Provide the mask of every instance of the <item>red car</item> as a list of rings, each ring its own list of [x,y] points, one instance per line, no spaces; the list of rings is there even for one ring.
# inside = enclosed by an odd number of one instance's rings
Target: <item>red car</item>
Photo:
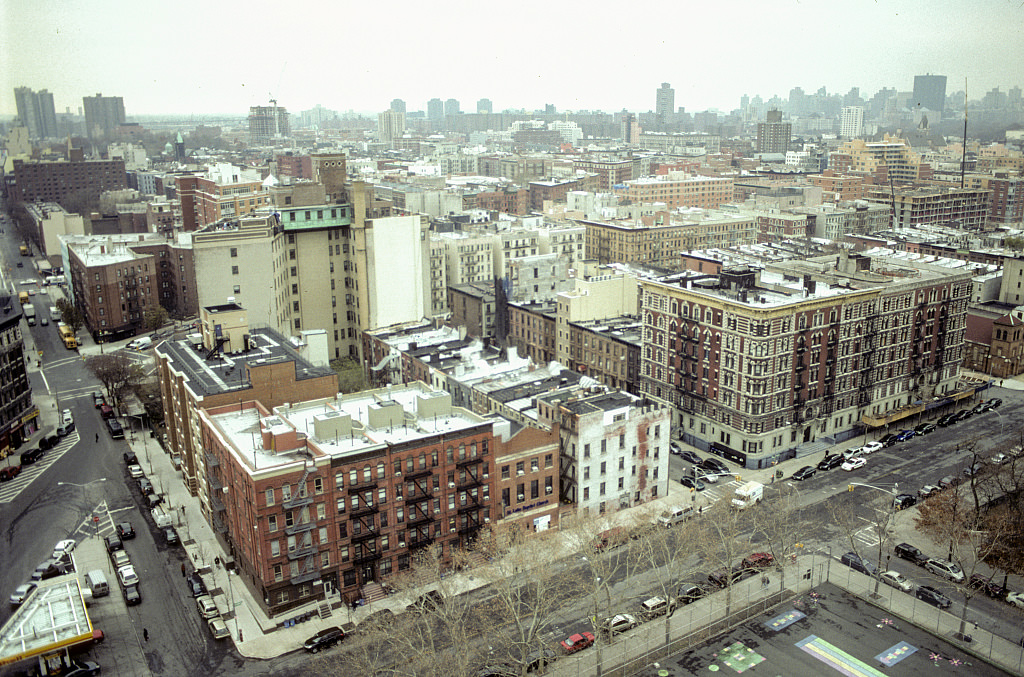
[[[595,642],[595,636],[590,632],[576,633],[560,643],[563,649],[568,655],[590,647]]]
[[[115,414],[113,409],[109,405],[104,404],[99,407],[100,414],[102,419],[106,419],[113,418]]]
[[[760,552],[756,553],[753,553],[742,560],[741,565],[748,568],[766,568],[770,566],[774,563],[774,557],[769,553]]]
[[[0,469],[0,481],[6,481],[14,479],[21,471],[21,465],[12,465]]]

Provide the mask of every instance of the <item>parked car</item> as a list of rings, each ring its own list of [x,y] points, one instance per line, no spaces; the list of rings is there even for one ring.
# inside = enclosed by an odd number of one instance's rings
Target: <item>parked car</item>
[[[918,435],[925,435],[935,431],[937,427],[933,424],[929,423],[922,423],[914,428],[915,433]]]
[[[708,595],[712,591],[706,585],[698,583],[688,583],[680,586],[677,594],[677,598],[680,603],[685,605],[691,603]]]
[[[680,456],[685,461],[693,464],[699,466],[703,463],[703,459],[699,455],[694,452],[690,450],[683,450]]]
[[[130,466],[133,465],[138,465],[138,459],[136,454],[132,451],[126,451],[123,455],[124,460],[126,465]]]
[[[596,639],[593,633],[587,632],[583,632],[572,635],[566,639],[561,641],[560,644],[566,654],[572,654],[592,646]]]
[[[862,457],[854,457],[845,461],[840,467],[845,471],[851,471],[862,467],[866,465],[866,459]]]
[[[224,621],[219,615],[208,620],[207,622],[210,632],[214,639],[220,640],[228,638],[230,634],[228,629]]]
[[[666,599],[666,597],[656,596],[646,600],[641,604],[640,615],[647,619],[652,619],[669,613],[675,608],[676,604],[675,600]]]
[[[911,494],[902,493],[896,496],[893,501],[893,506],[895,510],[902,510],[914,506],[917,502],[917,497]]]
[[[993,408],[998,408],[1003,403],[1002,399],[998,398],[992,398],[988,400],[988,404]]]
[[[675,442],[670,442],[670,454],[675,455],[682,455],[683,451],[680,445]]]
[[[993,464],[1000,465],[1007,463],[1011,460],[1010,457],[1003,453],[997,453],[988,459],[989,463]]]
[[[115,569],[115,570],[131,564],[128,554],[123,550],[116,550],[109,553],[111,561]]]
[[[898,441],[896,434],[889,433],[885,435],[877,441],[885,447],[893,446]]]
[[[39,444],[40,448],[45,451],[54,448],[58,444],[60,440],[58,436],[54,435],[49,435],[51,436],[46,436],[41,439]]]
[[[854,447],[843,451],[842,453],[844,460],[848,460],[853,458],[864,457],[864,452],[862,447]]]
[[[51,558],[59,560],[67,556],[74,550],[76,543],[75,539],[66,539],[58,542],[54,547]]]
[[[963,572],[957,564],[941,558],[931,558],[924,565],[927,570],[939,576],[941,576],[955,582],[960,583],[964,581],[965,577]]]
[[[988,596],[995,599],[1003,599],[1007,597],[1010,592],[1006,587],[992,580],[992,578],[979,573],[971,574],[968,585],[973,588],[978,589]]]
[[[976,462],[967,467],[963,468],[963,474],[968,477],[972,477],[980,473],[984,466],[981,462]]]
[[[827,471],[840,466],[844,461],[842,454],[826,455],[817,465],[818,470],[823,471]]]
[[[1019,608],[1024,608],[1024,592],[1011,592],[1006,595],[1005,601],[1010,604]]]
[[[113,418],[115,415],[113,408],[106,404],[103,404],[99,409],[100,414],[102,419],[104,420]]]
[[[768,568],[774,564],[774,558],[771,553],[763,552],[755,552],[744,558],[741,562],[741,567],[748,568]]]
[[[50,558],[38,565],[31,575],[31,580],[38,581],[47,580],[66,573],[66,569],[60,560],[54,558]]]
[[[639,623],[635,616],[628,614],[618,614],[604,619],[599,626],[602,633],[608,636],[624,632],[637,626]]]
[[[811,478],[817,473],[817,467],[808,465],[801,468],[794,473],[791,477],[792,480],[801,481]]]
[[[708,483],[717,483],[718,481],[719,474],[694,467],[694,475],[696,479]]]
[[[198,611],[200,615],[203,619],[210,619],[220,614],[212,596],[205,594],[195,598]]]
[[[919,566],[923,566],[929,559],[925,554],[913,545],[904,542],[896,545],[894,549],[896,556],[909,561]]]
[[[709,457],[704,459],[701,465],[702,468],[709,471],[724,474],[729,474],[731,472],[726,464],[717,458]]]
[[[137,605],[141,603],[142,599],[141,593],[137,584],[131,584],[133,585],[122,586],[122,591],[125,602],[127,606]]]
[[[36,588],[38,584],[35,582],[31,582],[19,585],[11,595],[9,601],[12,606],[20,606]]]
[[[207,592],[207,589],[200,576],[197,572],[193,572],[186,579],[188,587],[193,597],[197,597]]]
[[[956,422],[957,418],[956,414],[946,414],[938,419],[937,424],[940,427],[946,427]]]
[[[543,647],[531,651],[527,656],[524,663],[528,672],[535,672],[540,670],[557,659],[557,655],[551,648]]]
[[[877,566],[868,560],[852,552],[848,552],[841,556],[840,561],[851,568],[864,574],[871,576],[876,576],[879,572]]]
[[[144,500],[148,508],[152,509],[159,505],[163,502],[163,498],[161,494],[153,493],[149,493],[145,495]]]
[[[955,422],[959,422],[967,419],[974,415],[972,409],[964,409],[959,411],[955,415]]]
[[[705,487],[704,483],[700,480],[693,477],[685,476],[679,479],[679,481],[682,486],[693,489],[697,491],[703,491]]]
[[[868,454],[873,453],[882,449],[885,445],[878,441],[870,441],[865,444],[862,448],[864,452]]]
[[[337,627],[329,627],[308,638],[303,644],[303,648],[310,653],[316,653],[321,650],[331,647],[341,641],[345,636],[344,631]]]
[[[152,484],[148,478],[140,477],[138,483],[140,490],[144,495],[149,494],[154,492],[155,490]]]
[[[74,661],[71,670],[67,672],[61,673],[61,677],[92,677],[99,674],[102,671],[100,665],[92,661]]]
[[[935,485],[925,485],[918,490],[918,495],[919,499],[926,499],[938,492],[941,491],[941,488]]]
[[[133,566],[129,565],[118,568],[117,573],[119,580],[123,586],[136,585],[139,583],[139,578]]]
[[[890,570],[879,575],[880,580],[884,583],[890,586],[901,590],[905,592],[910,592],[914,587],[913,583],[899,572],[894,570]]]
[[[144,477],[144,472],[141,466],[137,464],[133,464],[128,466],[128,472],[130,477],[134,479],[139,479]]]
[[[712,584],[720,588],[724,588],[731,584],[734,584],[758,574],[760,570],[750,567],[745,567],[741,565],[735,568],[731,568],[723,567],[714,571],[708,575],[708,581]]]
[[[936,589],[930,586],[921,586],[916,589],[915,594],[917,598],[941,609],[948,609],[951,605],[951,600]]]
[[[108,554],[116,550],[123,550],[123,542],[117,534],[110,534],[104,539]]]
[[[21,465],[8,465],[0,469],[0,481],[6,481],[13,480],[21,472]]]
[[[167,544],[172,545],[179,543],[179,538],[177,534],[175,529],[171,526],[167,526],[161,530]]]
[[[94,404],[94,408],[99,409],[102,405],[106,404],[104,395],[100,391],[95,391],[91,394]]]
[[[986,401],[977,404],[972,408],[972,412],[975,414],[985,413],[989,411],[994,408]]]
[[[897,441],[900,442],[906,441],[912,438],[916,435],[915,431],[911,429],[906,429],[897,434]]]
[[[37,448],[22,453],[20,456],[20,463],[23,465],[29,465],[34,463],[45,454],[45,449]]]
[[[944,489],[954,485],[958,483],[958,479],[952,475],[947,475],[940,479],[938,484],[940,488]]]

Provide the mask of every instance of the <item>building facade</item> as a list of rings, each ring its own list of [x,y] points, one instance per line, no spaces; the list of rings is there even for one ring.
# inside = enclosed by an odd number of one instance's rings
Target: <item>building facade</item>
[[[52,92],[45,89],[34,91],[27,87],[18,87],[14,89],[14,94],[18,117],[28,130],[30,139],[37,140],[57,137],[58,133]]]
[[[30,436],[39,430],[39,412],[32,399],[32,389],[26,370],[27,361],[21,322],[23,315],[17,296],[3,295],[0,300],[4,308],[11,309],[0,318],[0,389],[4,394],[0,407],[0,459],[6,459],[27,441]]]
[[[678,281],[642,281],[644,330],[641,375],[641,391],[675,406],[678,425],[686,441],[748,467],[765,467],[795,455],[799,446],[825,437],[836,442],[908,415],[906,407],[919,400],[938,402],[955,391],[963,354],[966,313],[970,290],[970,273],[883,257],[839,255],[767,266],[764,271],[734,268],[717,275],[681,277]]]
[[[28,161],[13,159],[14,186],[10,193],[15,202],[32,202],[37,201],[62,203],[69,199],[80,195],[96,200],[102,192],[122,190],[128,188],[124,160],[66,161]]]
[[[83,97],[83,109],[87,136],[91,139],[99,139],[108,138],[115,135],[120,126],[124,124],[126,119],[123,97],[106,97],[99,93],[92,97]]]

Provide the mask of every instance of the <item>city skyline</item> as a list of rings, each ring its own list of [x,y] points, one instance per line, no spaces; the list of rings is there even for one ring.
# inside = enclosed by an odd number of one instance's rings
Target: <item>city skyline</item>
[[[654,111],[656,90],[663,81],[675,88],[675,105],[688,111],[737,109],[742,95],[786,98],[791,87],[842,94],[857,86],[866,98],[884,86],[911,92],[916,74],[947,75],[947,94],[966,88],[973,100],[995,87],[1005,90],[1024,82],[1024,41],[1020,40],[1024,9],[1008,2],[878,2],[857,0],[844,6],[728,1],[716,16],[740,19],[713,31],[686,31],[666,39],[614,37],[618,16],[580,12],[575,4],[526,2],[507,12],[483,14],[471,3],[448,2],[443,9],[402,0],[390,7],[397,18],[376,31],[371,7],[348,6],[338,20],[309,22],[296,31],[281,31],[282,23],[264,20],[272,6],[245,11],[186,0],[157,22],[122,0],[103,0],[90,6],[11,0],[5,13],[10,32],[0,53],[0,115],[15,115],[14,89],[21,86],[53,92],[57,114],[78,112],[86,95],[123,96],[127,115],[176,114],[245,114],[251,105],[266,105],[272,97],[293,113],[316,106],[374,114],[388,109],[393,98],[405,100],[409,111],[425,111],[430,98],[456,99],[471,113],[478,98],[492,99],[495,111],[553,105],[559,110]],[[209,25],[228,27],[248,45],[272,45],[301,37],[302,51],[277,48],[232,53],[231,42],[217,43],[196,29],[197,16]],[[692,26],[697,17],[690,5],[663,4],[648,9],[661,25]],[[103,40],[111,16],[118,16],[118,40]],[[548,36],[533,49],[523,49],[537,34]],[[345,25],[361,25],[366,30],[344,31]],[[816,50],[794,49],[811,41]],[[154,32],[174,39],[154,39]]]

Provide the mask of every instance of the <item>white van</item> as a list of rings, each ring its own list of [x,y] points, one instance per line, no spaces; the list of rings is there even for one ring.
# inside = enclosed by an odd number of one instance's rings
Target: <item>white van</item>
[[[692,516],[694,509],[691,507],[673,506],[661,514],[657,519],[658,524],[665,527],[669,527],[685,520]]]
[[[126,347],[132,350],[136,350],[140,351],[145,350],[152,346],[153,341],[149,336],[144,336],[135,339],[128,343]]]
[[[109,594],[109,585],[102,570],[97,569],[88,572],[85,579],[86,585],[91,592],[93,598],[105,596]]]

